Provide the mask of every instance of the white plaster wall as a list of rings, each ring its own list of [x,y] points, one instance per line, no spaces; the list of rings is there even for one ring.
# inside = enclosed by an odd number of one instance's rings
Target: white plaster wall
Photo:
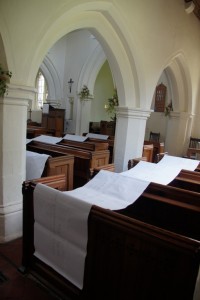
[[[150,109],[155,87],[164,69],[167,69],[172,76],[174,87],[179,86],[176,92],[177,100],[175,108],[182,113],[188,113],[188,118],[191,124],[198,126],[199,115],[194,116],[196,112],[200,113],[199,89],[200,73],[200,56],[199,21],[194,14],[186,14],[183,0],[141,0],[78,0],[74,1],[68,0],[36,0],[32,1],[22,0],[0,0],[0,32],[5,50],[8,69],[14,73],[11,79],[11,85],[16,85],[20,92],[22,87],[33,88],[37,72],[48,51],[59,41],[64,44],[63,37],[74,31],[78,34],[80,29],[89,29],[99,41],[108,60],[118,91],[120,105],[127,113],[123,119],[123,109],[122,110],[118,124],[128,130],[128,135],[124,131],[117,130],[117,152],[114,153],[119,156],[118,163],[119,168],[125,167],[130,154],[140,155],[142,144],[143,136],[137,136],[138,132],[144,134],[148,109]],[[10,148],[13,135],[15,134],[21,150],[19,162],[13,163],[14,170],[19,167],[16,174],[24,174],[25,163],[22,157],[25,149],[25,130],[18,124],[17,132],[8,126],[4,127],[9,135],[9,140],[5,141],[1,136],[1,143],[6,150],[8,145],[14,158],[14,149]],[[80,87],[80,78],[73,77],[73,68],[84,59],[82,49],[83,43],[88,49],[88,60],[90,47],[83,38],[80,43],[74,40],[78,57],[69,72],[65,68],[64,80],[61,84],[61,89],[71,76],[75,82],[73,93],[76,98],[76,86]],[[179,114],[175,111],[173,120],[168,127],[172,135],[168,135],[171,145],[177,140],[174,131],[174,126],[180,129]],[[15,199],[15,192],[10,192],[8,186],[4,179],[6,171],[1,163],[1,184],[4,188],[7,195]],[[21,119],[25,128],[26,110],[17,112],[18,123]],[[139,109],[146,111],[145,118],[136,122],[135,118]],[[80,116],[80,102],[75,101],[74,110],[77,121]],[[131,149],[130,145],[133,129],[139,125],[140,131],[134,131],[134,141]],[[66,45],[66,50],[74,59],[70,40],[70,46]],[[64,71],[61,61],[58,57],[56,63]],[[196,130],[190,128],[191,132],[198,134],[200,129]],[[17,178],[14,178],[14,186],[19,185]],[[4,118],[8,120],[9,113],[5,111]],[[122,146],[119,139],[122,134],[124,143]],[[67,60],[64,66],[70,66]],[[22,196],[18,190],[17,197]],[[179,149],[174,153],[180,153]],[[81,75],[82,81],[85,76]],[[62,51],[60,57],[64,56]],[[173,77],[174,73],[179,75]],[[25,94],[24,98],[29,99]],[[1,58],[5,64],[5,59]],[[2,200],[7,201],[6,197]],[[194,119],[193,123],[190,118]]]
[[[0,6],[2,35],[6,50],[9,68],[13,71],[13,83],[32,85],[35,76],[34,71],[37,70],[48,49],[66,32],[77,27],[72,23],[68,24],[72,19],[74,12],[74,21],[87,27],[87,21],[79,18],[75,19],[75,12],[80,13],[81,9],[92,11],[102,8],[109,10],[110,19],[104,18],[110,21],[102,30],[108,29],[112,23],[113,28],[119,25],[119,30],[118,35],[123,34],[124,46],[125,50],[130,51],[128,55],[131,61],[135,63],[138,78],[140,79],[139,90],[140,105],[144,107],[150,106],[151,101],[155,86],[162,71],[173,56],[179,51],[183,52],[189,66],[194,92],[197,90],[197,86],[199,75],[199,71],[196,67],[200,60],[200,56],[199,52],[200,42],[198,38],[199,34],[199,22],[193,14],[187,15],[184,8],[184,1],[176,0],[168,0],[167,5],[165,1],[157,0],[147,1],[139,1],[135,0],[129,1],[78,1],[74,2],[68,1],[62,1],[56,2],[52,0],[34,1],[27,4],[27,0],[19,0],[10,7],[10,1],[2,0]],[[127,59],[120,54],[118,57],[120,61]],[[125,80],[129,80],[129,70],[125,76]],[[133,101],[129,97],[128,91],[126,102]],[[31,60],[35,66],[30,65]],[[117,54],[117,49],[112,50]],[[37,14],[37,22],[34,21]],[[107,32],[103,32],[106,37]],[[41,42],[46,39],[45,43]],[[113,23],[117,20],[117,24]],[[47,34],[51,31],[51,35]],[[136,84],[132,81],[132,85]]]

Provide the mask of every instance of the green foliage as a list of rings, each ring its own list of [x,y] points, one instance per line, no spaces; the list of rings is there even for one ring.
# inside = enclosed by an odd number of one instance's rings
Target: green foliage
[[[116,119],[116,106],[120,105],[119,104],[118,98],[117,89],[114,89],[114,93],[111,99],[110,97],[108,100],[108,104],[106,104],[106,110],[111,119],[114,120]]]
[[[4,70],[2,66],[0,64],[0,97],[3,97],[4,95],[7,91],[8,87],[7,85],[8,79],[12,77],[12,72],[8,71],[9,70]]]
[[[83,87],[80,92],[79,95],[81,100],[83,100],[91,98],[92,95],[91,95],[89,90],[87,86],[85,85],[83,85]]]

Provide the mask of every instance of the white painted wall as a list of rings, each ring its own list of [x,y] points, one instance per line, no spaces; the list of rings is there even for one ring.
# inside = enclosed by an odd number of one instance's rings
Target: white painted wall
[[[173,88],[174,104],[174,110],[172,120],[169,119],[167,137],[172,154],[181,154],[185,139],[192,133],[200,137],[200,128],[199,124],[200,110],[199,92],[200,84],[200,54],[199,21],[194,14],[186,14],[183,0],[151,0],[140,1],[136,0],[92,0],[79,0],[75,1],[67,0],[37,0],[33,1],[21,0],[0,0],[0,32],[5,50],[6,56],[1,57],[2,61],[13,73],[10,88],[17,93],[23,93],[23,100],[30,101],[27,89],[34,88],[36,73],[49,50],[59,52],[60,56],[55,60],[53,65],[59,66],[58,81],[63,94],[58,92],[64,103],[66,99],[66,83],[70,77],[75,81],[73,93],[74,99],[74,116],[77,124],[72,124],[72,129],[77,130],[80,117],[80,103],[77,97],[77,93],[84,83],[92,85],[88,87],[92,90],[95,84],[91,84],[95,77],[90,78],[90,71],[94,69],[91,65],[91,51],[96,49],[93,43],[91,47],[81,33],[81,39],[73,40],[70,35],[73,31],[78,37],[80,29],[88,29],[99,41],[108,60],[118,91],[120,103],[117,125],[115,157],[118,170],[125,169],[129,155],[140,155],[145,132],[146,121],[156,86],[163,70],[168,70]],[[2,217],[11,234],[12,221],[4,214],[6,206],[8,206],[8,196],[13,200],[21,198],[21,189],[10,191],[10,182],[18,183],[17,173],[21,174],[23,179],[25,160],[20,165],[13,160],[6,159],[7,166],[1,164],[0,185],[4,191],[0,198]],[[17,138],[19,149],[25,150],[25,132],[20,125],[26,123],[26,114],[24,108],[15,107],[15,95],[11,94],[8,98],[12,101],[12,110],[6,110],[3,103],[1,103],[4,120],[9,120],[10,112],[21,122],[17,132]],[[16,131],[10,126],[6,126],[6,131],[0,138],[1,143],[5,149],[9,148],[11,157],[14,157],[15,151],[11,145]],[[57,41],[64,45],[69,56],[65,62],[60,60],[65,52],[53,47]],[[16,172],[8,174],[4,170],[9,166]],[[76,70],[82,63],[82,67],[78,76]],[[69,42],[67,43],[62,39],[66,34]],[[87,55],[82,51],[83,47],[87,49]],[[63,83],[60,78],[62,72],[64,78]],[[20,228],[20,224],[16,224],[15,228]],[[5,238],[9,237],[9,233],[5,233]],[[123,145],[119,138],[123,137]],[[5,140],[5,134],[10,138]],[[12,210],[16,211],[13,203]],[[176,137],[179,137],[178,144]]]

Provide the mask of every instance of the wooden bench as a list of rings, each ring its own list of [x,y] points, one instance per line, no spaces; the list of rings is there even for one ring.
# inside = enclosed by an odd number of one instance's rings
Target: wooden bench
[[[65,186],[64,190],[72,190],[73,188],[74,168],[74,156],[72,155],[60,155],[62,156],[53,157],[49,157],[46,163],[42,176],[44,177],[62,174],[66,175],[65,176]]]
[[[25,234],[27,248],[23,248],[22,270],[30,269],[48,286],[61,296],[65,295],[77,299],[104,299],[105,295],[111,299],[153,299],[157,300],[164,299],[192,299],[200,262],[200,235],[199,224],[193,223],[200,216],[199,205],[187,203],[190,192],[183,193],[183,197],[175,198],[178,193],[176,188],[163,186],[164,191],[157,185],[151,184],[144,192],[135,203],[122,210],[112,211],[93,206],[90,213],[88,223],[88,240],[87,255],[85,264],[84,285],[83,290],[80,290],[52,269],[36,258],[33,253],[34,249],[33,241],[34,233]],[[35,183],[23,183],[24,230],[33,230],[34,217],[33,212],[33,192]],[[160,190],[168,194],[157,195]],[[182,219],[186,215],[187,225]]]
[[[200,148],[188,148],[187,153],[187,157],[193,159],[193,158],[197,159],[197,155],[199,155],[200,158]]]
[[[106,141],[108,144],[108,149],[110,152],[109,163],[113,163],[113,159],[114,147],[115,137],[113,136],[109,136],[107,140]],[[105,143],[105,141],[97,138],[90,138],[90,136],[87,140],[88,142],[101,143]]]
[[[73,155],[74,157],[74,188],[79,187],[83,185],[90,180],[91,176],[91,170],[97,167],[107,165],[109,162],[109,154],[110,154],[109,150],[92,151],[60,145],[54,145],[40,142],[36,141],[32,141],[31,143],[27,144],[27,150],[52,155],[58,154]]]
[[[200,173],[197,171],[182,170],[180,172],[168,185],[181,188],[183,189],[190,190],[198,192],[200,192]],[[128,170],[129,170],[135,166],[141,161],[147,161],[145,156],[140,158],[130,159],[128,162]],[[200,166],[198,166],[197,170],[200,168]]]
[[[148,141],[145,140],[144,143],[144,145],[152,145],[153,143],[153,153],[152,162],[157,162],[156,159],[157,159],[157,155],[161,153],[164,153],[164,142]]]
[[[108,150],[109,145],[108,142],[93,142],[89,141],[83,142],[68,140],[64,139],[57,143],[58,145],[62,145],[70,147],[78,148],[87,150],[92,151]]]
[[[29,139],[30,139],[34,138],[43,134],[47,134],[47,132],[46,128],[42,127],[36,126],[27,125],[27,133],[26,137]]]
[[[192,175],[188,173],[187,174],[185,173],[180,172],[169,184],[171,186],[179,187],[179,188],[188,190],[195,191],[199,193],[200,193],[200,181],[198,177],[195,178],[194,175]],[[195,174],[195,171],[194,172]]]
[[[65,174],[66,180],[65,190],[71,190],[73,189],[74,165],[74,156],[60,153],[50,153],[48,158],[45,163],[43,173],[42,171],[41,177],[46,177],[54,175]],[[31,173],[31,178],[34,178],[32,177],[35,173]],[[30,155],[29,159],[31,162],[32,157]],[[30,177],[27,178],[30,179]]]
[[[143,150],[142,157],[146,157],[146,161],[149,162],[153,162],[153,152],[154,148],[153,144],[148,144],[150,145],[145,145],[143,146]]]
[[[66,182],[66,178],[65,174],[61,174],[59,175],[44,177],[37,179],[26,181],[24,181],[22,186],[23,198],[23,219],[22,228],[23,232],[22,249],[22,266],[20,267],[20,271],[24,272],[24,268],[30,263],[34,250],[34,225],[33,202],[33,194],[30,194],[30,189],[35,187],[37,183],[41,183],[61,191],[65,191],[67,183]]]

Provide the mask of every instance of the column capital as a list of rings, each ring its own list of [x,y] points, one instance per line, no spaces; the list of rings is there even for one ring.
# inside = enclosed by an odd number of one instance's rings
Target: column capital
[[[37,89],[33,87],[24,86],[20,85],[8,84],[8,90],[7,94],[5,94],[3,98],[0,98],[0,104],[11,105],[24,106],[28,106],[28,101],[33,100],[34,100]]]
[[[122,107],[118,106],[116,109],[116,113],[117,117],[128,118],[138,119],[142,119],[147,120],[149,118],[152,111],[147,109],[136,108],[128,107]]]

